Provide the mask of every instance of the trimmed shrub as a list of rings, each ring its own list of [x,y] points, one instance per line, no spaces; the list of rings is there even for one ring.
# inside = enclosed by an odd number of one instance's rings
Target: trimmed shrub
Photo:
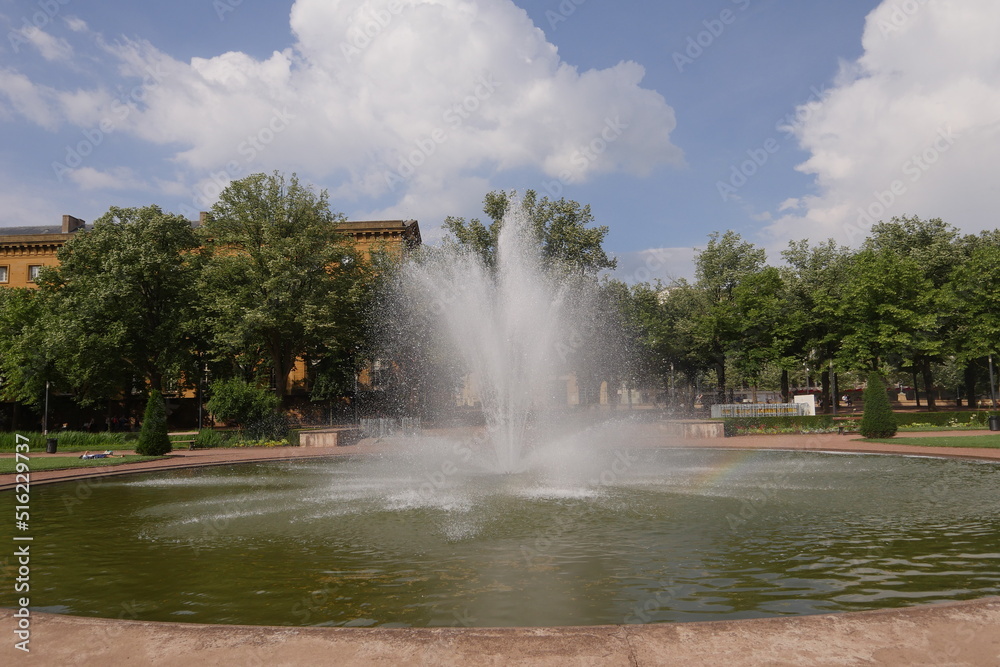
[[[251,439],[283,438],[288,428],[285,416],[278,411],[280,400],[276,395],[259,386],[234,378],[213,383],[211,387],[211,397],[206,404],[207,409],[218,420],[241,427]]]
[[[168,434],[166,410],[163,399],[159,391],[153,390],[149,395],[139,436],[135,449],[137,454],[149,456],[162,456],[172,451],[172,445]]]
[[[898,424],[890,404],[886,390],[886,386],[880,374],[873,372],[869,376],[863,396],[864,404],[864,410],[859,431],[864,438],[890,438],[896,435],[898,428]]]

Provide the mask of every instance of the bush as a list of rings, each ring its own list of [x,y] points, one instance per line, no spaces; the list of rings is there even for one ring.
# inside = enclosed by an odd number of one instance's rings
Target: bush
[[[211,397],[206,404],[206,408],[217,420],[242,427],[249,427],[253,424],[271,421],[278,410],[281,401],[276,395],[263,388],[236,378],[228,380],[216,381],[210,387]]]
[[[230,442],[230,437],[227,432],[210,429],[203,429],[198,431],[192,444],[192,449],[199,449],[225,447]]]
[[[988,411],[942,411],[940,412],[921,412],[899,413],[895,415],[898,426],[903,427],[913,424],[918,424],[942,427],[960,425],[965,425],[975,428],[985,427],[987,423]]]
[[[761,433],[802,433],[836,431],[836,426],[831,415],[810,416],[747,417],[729,418],[724,419],[724,428],[726,437],[732,437],[742,435],[751,435]]]
[[[172,451],[172,445],[168,433],[165,404],[159,390],[152,390],[149,395],[139,436],[135,449],[136,454],[151,456],[162,456]]]
[[[864,438],[890,438],[896,435],[898,428],[896,417],[892,411],[884,383],[881,377],[877,372],[873,372],[869,376],[863,396],[864,404],[864,410],[859,431]]]

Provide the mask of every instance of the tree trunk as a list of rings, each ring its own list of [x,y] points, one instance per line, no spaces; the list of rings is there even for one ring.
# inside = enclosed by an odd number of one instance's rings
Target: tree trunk
[[[294,362],[294,357],[282,344],[280,337],[271,340],[270,350],[272,361],[272,369],[274,377],[275,391],[280,400],[280,404],[282,408],[286,407],[288,397],[287,392],[287,381]]]
[[[781,376],[781,391],[783,402],[788,403],[792,402],[790,386],[789,385],[789,373],[787,369],[783,369]]]
[[[925,390],[927,397],[927,405],[929,411],[937,411],[932,365],[930,359],[924,359],[921,364],[921,368],[922,372]]]
[[[821,383],[822,387],[821,396],[821,400],[823,404],[823,412],[826,413],[830,411],[831,402],[830,399],[830,374],[829,370],[823,370],[821,374]]]
[[[722,402],[726,402],[726,378],[725,359],[723,358],[721,362],[717,362],[716,365],[717,381],[718,385],[717,389],[719,398]]]
[[[967,397],[967,406],[972,409],[977,408],[977,395],[976,390],[977,388],[976,365],[974,361],[969,361],[964,370],[964,375],[965,389]]]
[[[916,403],[916,407],[919,408],[921,407],[921,403],[919,397],[919,392],[917,372],[914,368],[913,375],[913,379],[914,391]]]

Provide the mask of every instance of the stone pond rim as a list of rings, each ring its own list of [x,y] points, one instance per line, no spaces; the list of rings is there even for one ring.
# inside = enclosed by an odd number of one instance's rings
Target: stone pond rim
[[[811,665],[840,664],[879,665],[1000,664],[1000,597],[925,605],[907,608],[822,615],[650,625],[547,628],[483,628],[369,629],[200,625],[93,618],[33,613],[32,653],[47,664],[116,664],[126,660],[148,664],[186,664],[195,659],[203,664],[301,664],[323,662],[350,665],[408,664],[463,665],[475,661],[504,665],[617,664],[755,665],[762,664]],[[860,442],[840,436],[771,436],[683,442],[678,446],[744,449],[779,449],[930,456],[1000,462],[1000,449],[938,448]],[[380,452],[382,445],[361,442],[353,447],[226,451],[201,450],[169,460],[134,465],[111,474],[128,474],[168,468]],[[36,484],[103,475],[101,469],[40,472]],[[13,610],[0,609],[0,631],[12,638]],[[9,488],[8,482],[7,475],[0,477],[0,488]],[[4,649],[4,656],[14,653],[12,641]],[[664,446],[646,441],[636,446]]]

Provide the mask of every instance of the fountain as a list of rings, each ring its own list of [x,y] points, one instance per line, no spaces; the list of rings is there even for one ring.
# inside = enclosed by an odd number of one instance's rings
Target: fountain
[[[505,221],[494,270],[470,254],[448,251],[405,269],[403,301],[414,314],[439,324],[459,356],[458,371],[475,375],[486,420],[482,433],[433,434],[392,443],[391,451],[313,461],[261,463],[110,478],[88,488],[87,501],[67,503],[75,489],[62,483],[37,488],[32,498],[33,525],[45,539],[32,563],[32,603],[39,611],[122,618],[122,591],[127,591],[129,619],[223,624],[411,627],[588,625],[736,619],[895,607],[1000,594],[995,538],[1000,531],[1000,476],[996,465],[970,461],[792,452],[645,447],[639,430],[624,422],[566,425],[545,411],[550,380],[562,369],[558,348],[586,316],[569,307],[571,284],[545,276],[530,243],[526,220],[515,211]],[[12,588],[0,591],[0,605],[12,606]]]
[[[425,262],[409,264],[403,271],[399,285],[404,297],[402,301],[409,308],[430,308],[437,315],[439,328],[461,360],[463,368],[476,382],[494,458],[491,467],[495,472],[510,473],[522,470],[522,452],[529,415],[545,402],[540,388],[548,387],[556,377],[557,369],[554,359],[557,343],[568,339],[570,313],[564,312],[564,299],[569,285],[558,283],[543,271],[527,216],[513,203],[504,219],[497,246],[495,267],[490,267],[475,253],[450,246]]]

